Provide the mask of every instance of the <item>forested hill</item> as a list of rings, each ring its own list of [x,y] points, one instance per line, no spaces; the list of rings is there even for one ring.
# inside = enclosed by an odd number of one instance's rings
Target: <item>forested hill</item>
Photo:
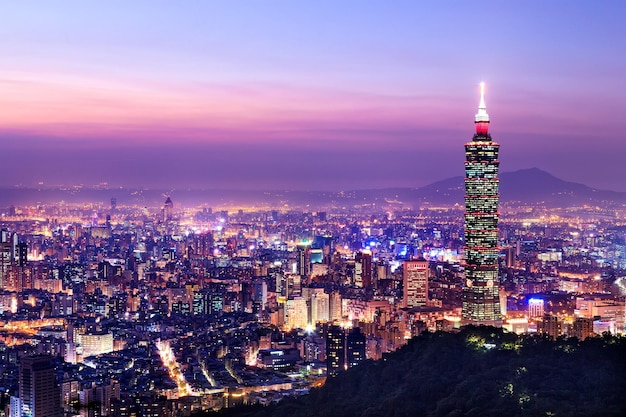
[[[377,362],[369,361],[327,382],[325,386],[299,398],[289,399],[269,407],[256,406],[231,409],[204,415],[221,416],[291,417],[328,416],[583,416],[626,416],[626,338],[606,336],[579,342],[575,339],[553,341],[537,336],[516,336],[495,327],[467,327],[457,334],[441,332],[426,334],[413,339],[402,349]]]

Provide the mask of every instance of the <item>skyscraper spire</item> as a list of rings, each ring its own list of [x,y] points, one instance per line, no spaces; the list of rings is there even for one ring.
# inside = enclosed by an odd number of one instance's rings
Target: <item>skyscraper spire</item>
[[[478,110],[478,112],[475,116],[476,133],[483,136],[488,134],[489,119],[489,115],[487,114],[484,95],[485,89],[485,83],[481,81],[480,86],[480,100]]]

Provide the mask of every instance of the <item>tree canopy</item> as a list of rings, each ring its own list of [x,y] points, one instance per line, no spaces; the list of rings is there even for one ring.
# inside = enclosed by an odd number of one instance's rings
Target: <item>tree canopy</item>
[[[356,417],[403,416],[626,416],[626,338],[606,335],[581,342],[574,338],[553,340],[537,335],[518,336],[498,328],[469,326],[456,333],[425,333],[409,341],[406,346],[378,361],[367,361],[330,380],[323,386],[302,397],[287,399],[270,406],[246,406],[219,411],[218,416],[266,417],[311,417],[352,416]]]

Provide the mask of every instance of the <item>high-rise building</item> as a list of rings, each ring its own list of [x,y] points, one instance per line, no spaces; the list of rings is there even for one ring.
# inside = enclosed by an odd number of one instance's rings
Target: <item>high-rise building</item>
[[[409,308],[426,305],[428,300],[428,272],[429,274],[428,262],[424,260],[410,260],[403,263],[403,273],[404,295],[403,306]]]
[[[48,355],[35,355],[21,358],[19,369],[19,397],[22,408],[21,416],[36,417],[61,417],[60,399],[61,400],[59,385],[55,382],[54,370],[52,362],[52,357]]]
[[[345,333],[343,327],[332,325],[327,328],[326,341],[327,373],[329,377],[337,376],[339,373],[345,370]]]
[[[316,292],[311,295],[311,324],[315,325],[316,323],[321,322],[325,322],[329,320],[330,303],[330,299],[329,294],[322,292]]]
[[[8,231],[4,229],[0,231],[0,289],[6,289],[8,274],[9,270],[14,258],[14,250],[11,235]]]
[[[368,250],[356,253],[355,260],[355,277],[354,282],[357,287],[367,288],[371,287],[372,283],[372,253]]]
[[[27,263],[27,259],[28,247],[26,242],[20,242],[16,245],[15,260],[16,264],[21,267],[25,267]]]
[[[309,242],[302,242],[296,245],[296,269],[297,267],[296,274],[301,276],[303,281],[307,284],[311,273],[311,250]]]
[[[355,327],[346,335],[346,363],[349,368],[357,365],[363,362],[366,358],[366,337],[361,331],[359,327]]]
[[[257,307],[257,311],[264,311],[267,305],[267,282],[262,279],[257,279],[254,283],[254,291],[253,295],[254,303]]]
[[[327,327],[326,340],[327,375],[332,378],[347,369],[363,362],[366,358],[366,338],[359,327],[355,327],[349,330],[337,325],[332,325]]]
[[[471,141],[465,144],[466,161],[465,166],[466,175],[465,180],[465,264],[466,284],[463,291],[462,314],[464,323],[470,324],[501,325],[502,321],[499,301],[498,278],[498,250],[499,162],[499,144],[493,141],[488,131],[490,121],[486,109],[484,95],[484,83],[481,83],[481,94],[478,112],[475,117],[476,132]]]

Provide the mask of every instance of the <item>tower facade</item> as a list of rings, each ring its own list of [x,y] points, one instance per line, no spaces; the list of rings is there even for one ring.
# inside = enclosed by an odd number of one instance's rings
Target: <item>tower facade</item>
[[[311,273],[311,252],[310,243],[306,242],[301,242],[296,247],[296,253],[297,257],[296,262],[297,274],[301,276],[302,280],[308,284]]]
[[[501,325],[502,321],[499,302],[498,279],[498,251],[499,161],[499,144],[493,141],[488,130],[490,121],[486,109],[484,95],[484,83],[481,83],[481,94],[478,112],[475,117],[476,132],[471,141],[465,144],[466,161],[465,166],[465,265],[466,283],[463,293],[462,309],[463,323],[470,324]]]
[[[19,373],[19,397],[22,408],[21,416],[36,417],[61,417],[60,401],[61,397],[59,388],[55,381],[52,357],[47,355],[39,355],[35,356],[23,357],[20,362]]]
[[[359,327],[354,327],[346,336],[346,364],[348,368],[356,366],[366,360],[366,337],[361,331]]]
[[[326,347],[327,369],[327,375],[330,377],[335,377],[341,372],[345,370],[346,363],[345,360],[345,333],[343,328],[335,325],[328,326],[326,337]]]
[[[365,251],[358,252],[355,257],[355,277],[354,282],[357,287],[363,288],[367,288],[371,287],[372,283],[372,252],[368,250],[363,250]]]
[[[403,276],[404,291],[403,307],[410,308],[421,306],[426,306],[428,301],[428,282],[429,268],[428,261],[422,260],[410,260],[403,263]]]

